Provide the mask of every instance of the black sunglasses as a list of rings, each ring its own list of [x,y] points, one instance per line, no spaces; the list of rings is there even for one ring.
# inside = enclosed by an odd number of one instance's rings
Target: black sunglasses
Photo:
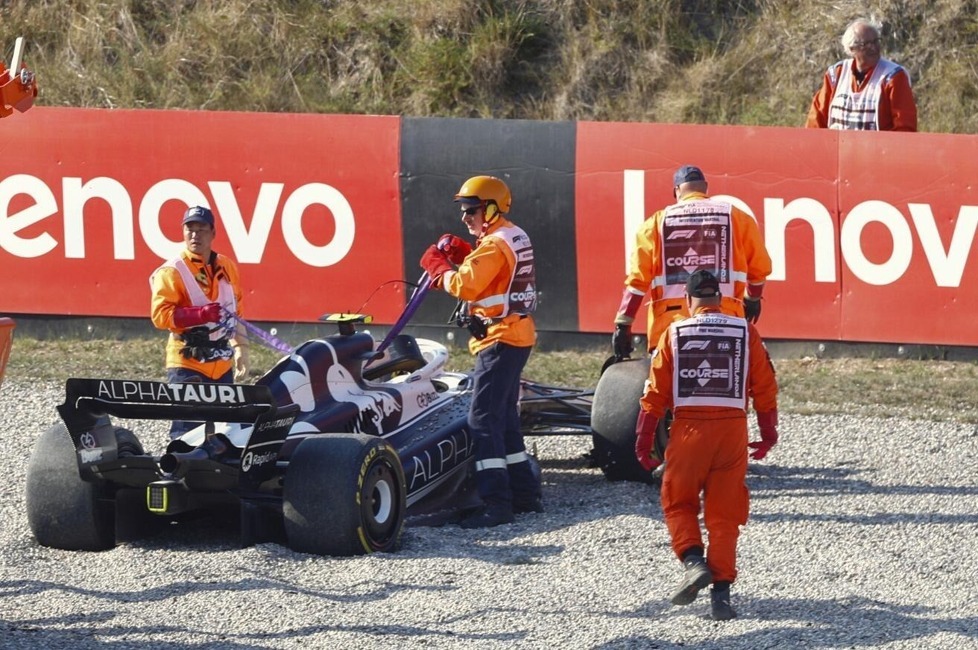
[[[462,213],[468,216],[472,216],[484,208],[482,207],[484,206],[479,205],[471,207],[462,209]]]

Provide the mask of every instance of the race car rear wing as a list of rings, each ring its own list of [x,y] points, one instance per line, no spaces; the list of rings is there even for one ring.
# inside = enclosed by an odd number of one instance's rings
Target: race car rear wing
[[[57,408],[78,453],[79,467],[83,477],[90,476],[95,466],[116,460],[117,454],[115,436],[106,416],[111,415],[122,418],[152,420],[183,420],[215,422],[254,423],[254,430],[241,457],[251,453],[262,461],[251,462],[242,472],[255,480],[262,480],[270,474],[279,451],[294,421],[299,408],[296,404],[279,405],[274,402],[271,391],[267,386],[251,385],[198,383],[171,384],[155,381],[71,378],[66,381],[66,399]]]
[[[100,416],[107,415],[133,419],[182,420],[254,423],[263,415],[272,414],[278,409],[268,386],[202,383],[171,384],[155,381],[69,378],[66,383],[66,401],[57,408],[69,431],[82,431],[92,428]]]

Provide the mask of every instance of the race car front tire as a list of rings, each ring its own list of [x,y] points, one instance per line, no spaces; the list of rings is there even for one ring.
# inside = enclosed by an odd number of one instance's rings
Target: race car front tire
[[[355,434],[331,434],[309,438],[301,442],[292,455],[285,475],[283,512],[285,529],[289,547],[299,552],[336,556],[358,555],[378,551],[395,551],[399,545],[406,512],[406,486],[402,466],[396,450],[379,437]]]
[[[47,430],[37,441],[30,457],[26,479],[26,508],[29,525],[38,543],[44,546],[68,550],[98,551],[115,547],[114,502],[103,493],[104,487],[97,483],[84,481],[80,476],[74,446],[64,424],[58,424]]]

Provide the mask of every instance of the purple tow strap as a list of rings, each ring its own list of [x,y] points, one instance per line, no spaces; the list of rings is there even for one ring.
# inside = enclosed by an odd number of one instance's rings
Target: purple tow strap
[[[240,324],[262,344],[274,350],[290,355],[294,352],[294,348],[275,336],[240,317],[236,314],[221,307],[225,317]]]
[[[422,302],[431,285],[431,279],[426,271],[421,277],[417,286],[398,320],[391,328],[385,338],[377,348],[377,354],[382,353],[410,320]],[[270,333],[256,326],[222,307],[225,318],[239,323],[262,344],[272,349],[287,354],[294,353],[294,348]]]
[[[381,354],[392,341],[401,331],[417,310],[430,287],[431,283],[431,279],[427,272],[424,272],[420,279],[418,284],[397,322],[393,325],[384,339],[377,348],[377,354]]]

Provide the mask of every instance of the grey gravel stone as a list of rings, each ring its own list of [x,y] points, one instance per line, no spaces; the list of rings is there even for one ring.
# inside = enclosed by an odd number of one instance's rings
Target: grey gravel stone
[[[681,576],[681,565],[671,554],[655,488],[607,481],[582,459],[591,442],[581,437],[533,438],[543,467],[546,513],[519,515],[515,524],[484,531],[452,527],[407,529],[401,552],[354,558],[305,556],[273,543],[238,549],[236,532],[208,522],[175,526],[156,537],[100,553],[66,552],[37,546],[31,535],[24,510],[24,473],[35,439],[58,419],[54,407],[64,399],[60,383],[35,384],[7,379],[0,394],[4,423],[0,475],[0,648],[103,648],[525,648],[978,648],[978,555],[973,548],[978,535],[978,436],[973,425],[877,418],[781,415],[782,441],[763,462],[751,464],[752,517],[740,541],[740,576],[732,592],[738,619],[722,623],[711,621],[705,592],[689,607],[672,607],[667,599]],[[150,450],[161,450],[167,438],[164,423],[130,423]]]

